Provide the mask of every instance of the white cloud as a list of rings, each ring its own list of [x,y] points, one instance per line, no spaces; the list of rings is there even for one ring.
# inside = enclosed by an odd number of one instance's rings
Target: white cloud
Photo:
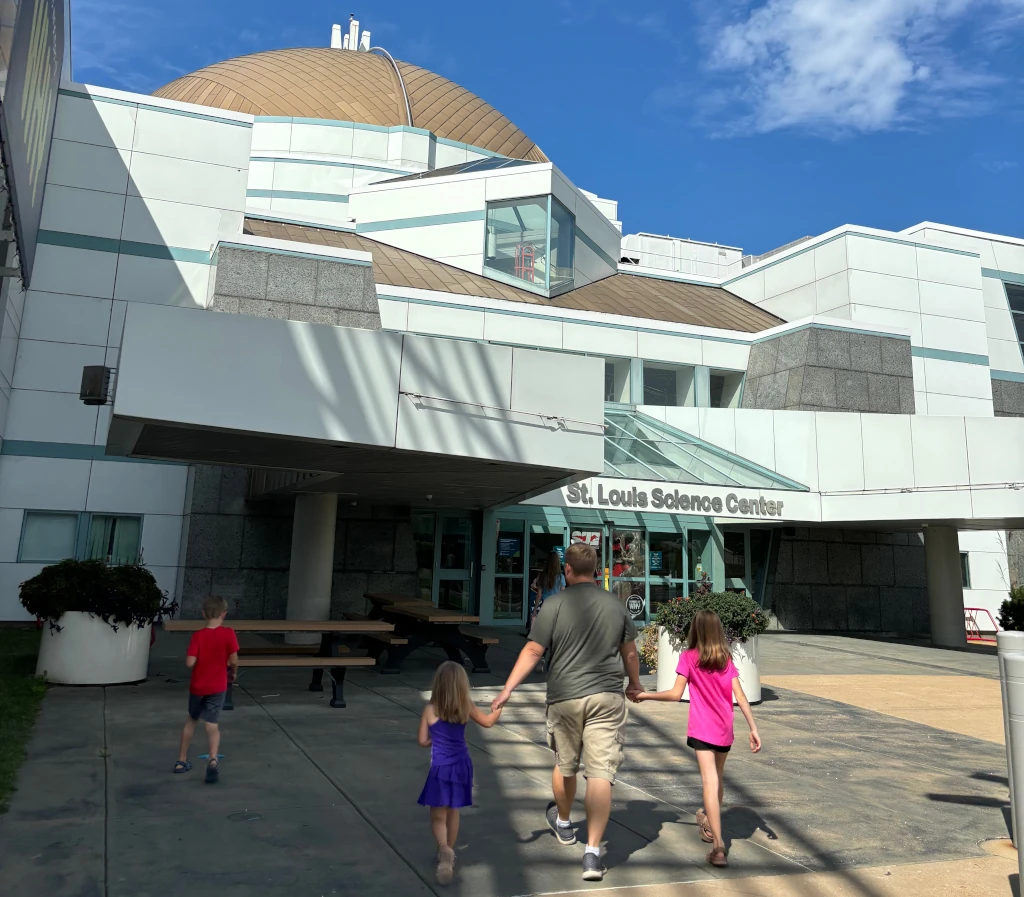
[[[904,125],[926,115],[962,115],[977,111],[986,91],[1001,82],[980,60],[965,66],[954,49],[956,35],[983,28],[993,32],[996,21],[1007,28],[1019,23],[1024,0],[770,0],[754,8],[740,7],[738,20],[716,22],[708,28],[709,67],[727,83],[714,94],[716,115],[726,130],[763,132],[795,127],[830,133],[878,131]]]

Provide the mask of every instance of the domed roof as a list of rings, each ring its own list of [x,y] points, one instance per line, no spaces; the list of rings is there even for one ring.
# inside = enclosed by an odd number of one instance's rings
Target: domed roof
[[[410,125],[432,131],[436,136],[480,147],[508,157],[533,161],[549,161],[540,148],[506,117],[471,92],[441,76],[405,62],[396,62],[406,88],[413,119],[408,121],[401,86],[389,59],[375,53],[327,48],[297,48],[261,52],[216,63],[173,81],[153,93],[158,97],[263,116],[333,119],[385,126]]]

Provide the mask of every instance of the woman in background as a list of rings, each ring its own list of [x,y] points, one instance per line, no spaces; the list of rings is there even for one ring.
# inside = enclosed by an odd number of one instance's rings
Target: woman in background
[[[561,591],[565,586],[565,579],[562,573],[561,558],[557,552],[550,551],[544,570],[531,582],[531,590],[534,595],[529,621],[528,629],[532,629],[533,622],[543,603],[548,597]]]

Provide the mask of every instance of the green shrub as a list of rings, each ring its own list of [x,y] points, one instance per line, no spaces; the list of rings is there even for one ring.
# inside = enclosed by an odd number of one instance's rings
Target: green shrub
[[[1024,586],[1014,584],[1011,588],[1008,598],[1001,603],[998,622],[1001,628],[1006,631],[1024,631]]]
[[[638,635],[636,645],[639,658],[652,672],[657,669],[658,657],[658,630],[656,626],[648,625]]]
[[[681,647],[685,644],[690,624],[697,612],[705,609],[714,611],[721,618],[727,638],[731,641],[744,641],[765,631],[769,625],[769,615],[751,598],[743,594],[728,592],[712,592],[705,582],[689,596],[664,603],[659,608],[654,618],[655,625],[666,629],[673,643]]]
[[[141,628],[163,615],[173,615],[177,609],[176,603],[167,603],[151,572],[140,564],[109,566],[99,560],[80,560],[68,559],[47,567],[20,586],[20,601],[29,613],[55,626],[63,614],[69,612],[85,612],[101,618],[116,631],[119,625],[134,625]]]

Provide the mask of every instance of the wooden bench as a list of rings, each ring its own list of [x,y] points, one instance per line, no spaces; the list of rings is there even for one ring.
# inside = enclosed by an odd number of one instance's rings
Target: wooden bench
[[[463,629],[459,629],[460,633],[466,638],[478,644],[487,646],[494,645],[499,643],[499,639],[495,637],[485,636],[477,633],[467,632]]]
[[[252,646],[239,646],[239,656],[259,655],[263,656],[276,655],[317,655],[320,647],[316,645],[292,645],[284,644],[280,645],[265,644]],[[342,653],[346,653],[350,650],[346,645],[338,645],[337,650]]]
[[[408,638],[390,633],[368,633],[363,636],[364,641],[368,639],[381,643],[387,646],[399,646],[408,644]],[[343,615],[349,620],[362,621],[370,619],[366,615],[353,612],[347,612]]]
[[[374,666],[376,662],[375,658],[367,656],[326,657],[303,654],[289,656],[278,654],[268,655],[248,655],[239,657],[239,668],[310,668],[326,670],[332,681],[332,697],[329,705],[334,708],[346,708],[343,692],[344,679],[348,667]],[[231,685],[225,700],[225,709],[231,709],[228,705],[231,699]]]

